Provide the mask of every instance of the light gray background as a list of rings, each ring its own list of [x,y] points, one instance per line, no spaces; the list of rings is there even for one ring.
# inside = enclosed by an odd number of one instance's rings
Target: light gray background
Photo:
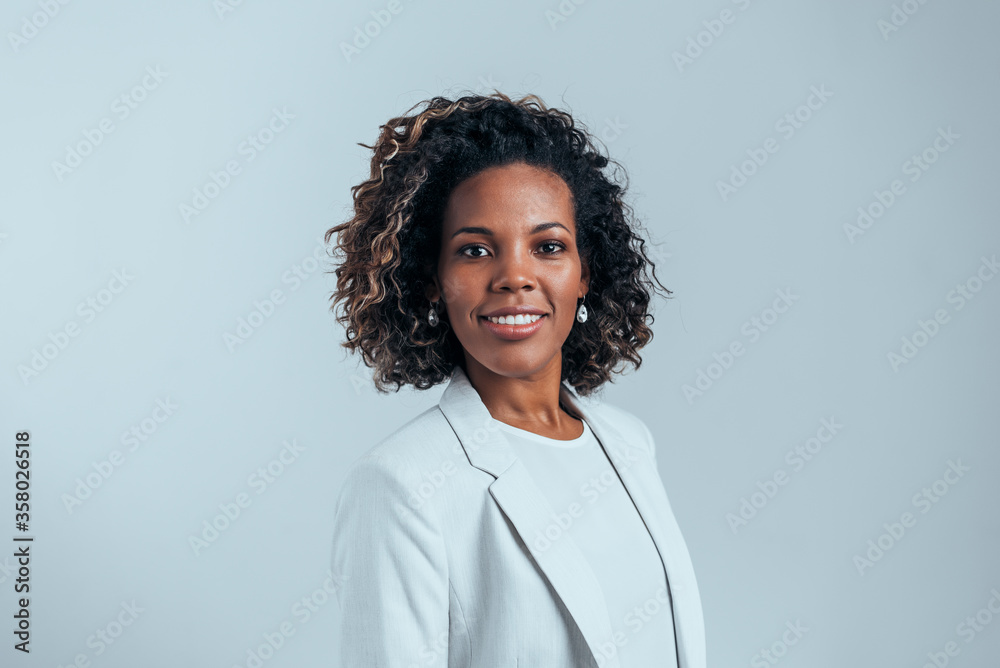
[[[388,2],[244,2],[225,11],[209,2],[9,2],[0,10],[3,142],[0,182],[1,371],[0,541],[13,536],[13,434],[32,432],[32,653],[24,657],[5,631],[0,664],[55,667],[83,655],[95,666],[247,666],[248,656],[286,621],[294,631],[264,666],[334,665],[337,605],[326,593],[333,505],[347,464],[438,399],[442,389],[377,396],[366,369],[339,349],[344,334],[327,309],[334,278],[310,261],[326,229],[350,216],[350,187],[367,177],[368,149],[381,123],[431,95],[500,89],[512,95],[531,92],[572,113],[600,137],[631,174],[631,201],[657,244],[658,272],[676,297],[656,302],[655,336],[639,372],[621,377],[601,397],[643,417],[657,440],[660,472],[691,552],[703,595],[710,666],[770,665],[758,652],[780,651],[787,623],[809,629],[778,661],[782,666],[922,666],[954,640],[954,667],[992,667],[1000,653],[1000,623],[986,607],[1000,605],[998,498],[997,328],[1000,280],[975,281],[982,262],[1000,254],[996,204],[1000,4],[983,0],[878,1],[548,2],[477,3],[401,0],[401,11],[349,60],[342,51]],[[724,202],[716,184],[771,137],[780,148]],[[907,190],[852,244],[844,229],[897,178]],[[242,171],[187,223],[178,209],[232,159]],[[197,556],[189,540],[242,492],[252,503]],[[246,341],[230,350],[224,338],[276,289],[284,299]],[[75,169],[59,178],[53,166],[106,118],[114,128]],[[832,418],[844,426],[800,471],[785,456]],[[908,362],[894,369],[888,358],[941,308],[948,319]],[[736,531],[726,518],[781,469],[788,480]],[[117,449],[124,462],[70,513],[64,500]],[[103,653],[87,640],[133,601],[143,611]],[[932,145],[940,127],[958,136],[915,183],[903,164]],[[268,125],[276,108],[295,116],[251,162],[239,144]],[[912,499],[945,474],[949,460],[969,468],[926,513]],[[905,511],[916,520],[868,569],[855,564]],[[766,313],[780,289],[798,297],[754,342],[743,324]],[[774,124],[806,103],[814,86],[831,94],[790,137]],[[249,477],[278,456],[287,440],[303,449],[264,490]],[[122,120],[111,103],[142,83],[148,66],[164,76]],[[0,560],[0,608],[9,625],[15,599],[11,558]],[[703,371],[715,375],[707,391],[689,401],[682,390]],[[684,68],[674,61],[690,40],[708,45]],[[736,341],[745,349],[726,369],[708,367]],[[149,436],[133,451],[120,438],[144,421]],[[950,292],[970,280],[976,296],[960,308]],[[728,8],[732,21],[715,37],[705,25]],[[36,352],[52,357],[38,374],[21,377]],[[121,270],[134,277],[118,293],[102,292]],[[322,602],[306,621],[295,606],[305,596]],[[977,615],[991,621],[971,636],[958,625]],[[77,305],[112,298],[91,321]],[[160,423],[157,400],[178,406]],[[880,30],[901,4],[897,31]],[[289,272],[298,264],[308,278],[296,285]],[[70,322],[79,335],[54,344]]]

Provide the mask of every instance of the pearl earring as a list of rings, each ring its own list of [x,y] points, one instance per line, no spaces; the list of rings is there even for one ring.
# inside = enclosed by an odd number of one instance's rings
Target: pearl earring
[[[439,318],[436,310],[434,306],[437,302],[431,302],[432,306],[429,308],[427,320],[429,325],[433,327],[437,326],[439,322]]]
[[[581,323],[586,322],[588,314],[585,304],[581,303],[577,312],[576,317],[577,321]],[[585,301],[585,295],[584,298]]]

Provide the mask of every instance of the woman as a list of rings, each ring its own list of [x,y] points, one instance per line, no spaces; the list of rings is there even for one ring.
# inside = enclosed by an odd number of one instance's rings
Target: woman
[[[567,113],[548,108],[534,95],[515,100],[496,93],[450,100],[435,96],[420,112],[389,120],[373,148],[370,179],[353,188],[355,216],[332,229],[345,260],[338,268],[334,307],[343,301],[348,349],[361,352],[380,392],[390,383],[423,389],[449,381],[439,404],[414,418],[351,464],[336,504],[332,562],[342,614],[339,643],[344,668],[431,666],[577,668],[581,666],[704,668],[705,646],[701,604],[692,564],[657,471],[652,434],[638,416],[590,397],[622,362],[642,363],[637,351],[649,341],[646,243],[633,231],[623,189],[601,172],[610,163]]]

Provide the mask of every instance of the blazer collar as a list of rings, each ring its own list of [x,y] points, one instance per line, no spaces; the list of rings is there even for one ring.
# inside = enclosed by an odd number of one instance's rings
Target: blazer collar
[[[439,403],[439,407],[458,437],[471,465],[497,478],[489,487],[492,496],[515,528],[524,545],[547,578],[572,616],[595,657],[612,639],[612,633],[621,630],[621,619],[613,629],[601,587],[583,553],[569,535],[563,535],[546,550],[538,551],[534,545],[536,535],[543,535],[555,511],[532,479],[461,367],[456,366]],[[663,563],[673,610],[678,667],[689,668],[685,646],[697,648],[696,628],[687,628],[677,610],[700,610],[697,588],[685,580],[686,571],[677,550],[669,550],[670,546],[683,545],[683,540],[666,500],[658,475],[643,446],[628,443],[616,427],[590,407],[564,379],[560,386],[560,399],[586,421],[610,460],[645,524]],[[620,668],[618,656],[606,656],[605,668]]]

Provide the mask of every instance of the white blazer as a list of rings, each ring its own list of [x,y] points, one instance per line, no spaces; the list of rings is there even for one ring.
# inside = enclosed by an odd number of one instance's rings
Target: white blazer
[[[415,417],[351,464],[336,503],[333,533],[332,567],[341,613],[339,640],[342,668],[401,668],[437,666],[452,668],[530,667],[535,668],[619,668],[615,631],[621,637],[622,620],[610,620],[603,593],[581,550],[566,533],[541,551],[536,538],[554,523],[555,512],[510,446],[462,368],[456,367],[438,405]],[[702,606],[691,560],[657,470],[652,434],[637,416],[611,405],[581,397],[565,380],[560,387],[562,400],[585,420],[603,447],[645,523],[664,565],[670,601],[660,614],[673,614],[678,668],[707,668]]]

